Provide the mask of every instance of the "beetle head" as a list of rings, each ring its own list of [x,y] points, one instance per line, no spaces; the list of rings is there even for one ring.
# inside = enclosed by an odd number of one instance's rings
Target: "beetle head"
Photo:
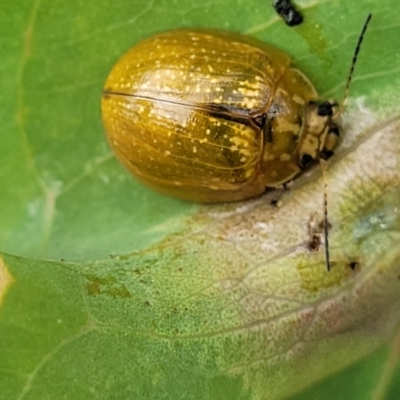
[[[339,131],[337,124],[333,120],[336,113],[337,102],[327,100],[321,103],[310,102],[306,109],[306,115],[301,142],[299,146],[298,159],[298,165],[302,170],[320,158],[327,159],[333,154],[333,150],[337,142]]]

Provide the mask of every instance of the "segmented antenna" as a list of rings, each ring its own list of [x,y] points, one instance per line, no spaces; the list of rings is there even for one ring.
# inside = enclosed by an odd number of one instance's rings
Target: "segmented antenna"
[[[357,59],[363,39],[369,23],[372,17],[372,13],[369,13],[365,21],[361,32],[359,36],[355,50],[353,56],[351,64],[349,71],[347,80],[343,97],[340,106],[339,111],[340,113],[343,109],[344,103],[347,97],[354,70]]]
[[[319,159],[321,167],[324,185],[323,208],[324,217],[323,218],[323,230],[324,242],[325,262],[328,273],[331,269],[329,250],[328,232],[329,226],[328,218],[327,197],[327,165],[324,159]]]
[[[327,271],[330,271],[331,267],[329,251],[328,229],[329,229],[328,217],[327,196],[327,164],[320,158],[321,169],[322,167],[324,185],[323,208],[324,212],[323,223],[324,248],[325,254],[325,262]],[[343,109],[344,103],[347,97],[355,66],[362,42],[369,23],[372,17],[372,13],[368,14],[363,26],[362,30],[359,36],[355,50],[353,56],[347,80],[344,93],[341,104],[340,103],[339,114]]]

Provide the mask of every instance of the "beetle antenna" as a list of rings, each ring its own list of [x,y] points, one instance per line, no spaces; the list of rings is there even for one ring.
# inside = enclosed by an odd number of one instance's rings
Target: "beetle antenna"
[[[321,168],[322,168],[324,186],[323,207],[323,228],[324,244],[325,260],[326,268],[328,272],[331,270],[331,266],[329,250],[329,244],[328,231],[329,227],[328,216],[328,209],[327,205],[328,201],[327,196],[327,166],[324,160],[320,159]],[[369,13],[365,21],[358,39],[356,47],[353,56],[347,79],[344,93],[339,109],[339,113],[341,113],[343,109],[349,90],[358,55],[369,23],[372,17],[372,13]]]
[[[328,272],[331,270],[330,256],[329,251],[328,230],[329,228],[328,216],[328,212],[327,201],[328,203],[327,194],[327,165],[324,159],[320,159],[320,163],[322,170],[322,174],[324,186],[323,207],[323,228],[324,244],[325,260],[326,268]]]
[[[343,110],[344,103],[347,97],[354,70],[357,59],[363,39],[369,23],[372,17],[372,13],[369,13],[365,21],[361,32],[359,36],[355,50],[353,56],[346,83],[345,90],[340,106],[339,111]]]

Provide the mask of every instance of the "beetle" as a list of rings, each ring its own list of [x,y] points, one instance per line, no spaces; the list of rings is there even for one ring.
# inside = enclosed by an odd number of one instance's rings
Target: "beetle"
[[[105,83],[102,99],[102,116],[108,140],[117,157],[137,179],[160,192],[186,200],[211,203],[244,200],[261,194],[268,188],[273,188],[287,183],[318,159],[329,157],[334,149],[339,131],[334,119],[336,103],[331,101],[317,102],[318,95],[314,87],[301,71],[292,67],[289,56],[270,45],[236,33],[214,30],[187,29],[168,31],[148,38],[127,51],[112,69]]]

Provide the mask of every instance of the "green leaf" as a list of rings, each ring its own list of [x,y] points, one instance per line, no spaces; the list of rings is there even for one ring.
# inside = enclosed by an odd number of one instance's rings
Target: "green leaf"
[[[11,399],[226,399],[274,399],[290,395],[292,399],[397,399],[400,394],[399,331],[400,313],[400,108],[397,100],[400,83],[400,27],[397,1],[296,1],[306,20],[299,28],[288,28],[273,11],[270,2],[255,0],[224,0],[200,4],[192,0],[62,1],[28,0],[21,2],[3,1],[0,14],[0,80],[3,94],[0,98],[0,188],[0,398]],[[342,140],[326,172],[332,270],[326,273],[322,232],[324,179],[318,166],[297,180],[287,192],[272,191],[259,198],[246,202],[208,206],[182,202],[151,191],[132,179],[115,160],[106,143],[101,123],[100,102],[102,87],[110,68],[131,45],[156,32],[179,27],[221,28],[242,32],[272,44],[292,55],[295,64],[313,81],[322,96],[341,100],[357,38],[368,11],[374,15],[361,48],[344,113]],[[279,198],[280,208],[269,204]]]

